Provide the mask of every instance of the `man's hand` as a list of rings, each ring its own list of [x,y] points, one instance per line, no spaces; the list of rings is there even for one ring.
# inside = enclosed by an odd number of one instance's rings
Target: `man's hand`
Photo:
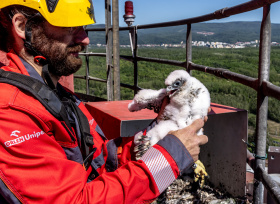
[[[198,130],[200,130],[204,125],[208,118],[206,116],[204,120],[204,121],[201,119],[196,120],[189,126],[179,130],[175,131],[170,131],[169,133],[179,138],[180,140],[186,148],[192,157],[194,161],[197,161],[198,160],[198,156],[200,152],[200,147],[198,146],[206,144],[208,141],[208,137],[205,135],[197,135]]]

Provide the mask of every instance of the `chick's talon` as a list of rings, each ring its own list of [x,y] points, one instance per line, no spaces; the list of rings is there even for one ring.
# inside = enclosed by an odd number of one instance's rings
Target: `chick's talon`
[[[205,182],[205,178],[208,178],[208,175],[205,168],[203,164],[199,159],[197,162],[196,160],[194,167],[195,167],[194,170],[195,177],[194,181],[196,182],[199,181],[200,188],[203,188]]]

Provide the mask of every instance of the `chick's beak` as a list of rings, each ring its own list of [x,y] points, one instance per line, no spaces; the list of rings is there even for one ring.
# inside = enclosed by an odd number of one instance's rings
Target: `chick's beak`
[[[178,88],[175,88],[171,86],[167,86],[166,91],[167,91],[167,95],[171,95],[178,90],[176,89]]]

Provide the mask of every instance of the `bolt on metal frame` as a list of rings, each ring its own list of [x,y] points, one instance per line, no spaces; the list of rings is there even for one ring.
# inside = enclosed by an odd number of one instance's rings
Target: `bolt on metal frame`
[[[271,37],[271,31],[270,10],[271,4],[280,1],[280,0],[253,0],[233,7],[220,9],[212,13],[192,18],[175,21],[127,27],[118,27],[118,0],[113,0],[113,21],[113,27],[111,27],[111,21],[110,0],[105,0],[106,14],[106,29],[87,29],[87,32],[92,31],[106,31],[106,38],[107,44],[106,53],[80,53],[86,57],[87,69],[86,76],[74,76],[78,78],[86,79],[87,83],[87,94],[89,94],[88,85],[88,80],[93,80],[103,82],[107,82],[108,100],[112,100],[112,90],[114,85],[114,100],[120,100],[120,87],[133,89],[135,94],[141,89],[138,85],[138,70],[137,63],[140,61],[153,62],[177,66],[185,68],[189,73],[192,70],[200,71],[240,83],[257,91],[257,122],[255,144],[256,142],[256,154],[264,158],[266,154],[267,114],[268,110],[268,97],[272,97],[280,101],[280,87],[269,82],[270,59]],[[259,69],[258,78],[254,78],[232,72],[222,68],[214,68],[196,64],[192,62],[192,35],[191,28],[192,24],[217,19],[225,18],[229,16],[251,11],[263,7],[263,16],[260,35],[259,58]],[[180,25],[187,25],[186,42],[186,61],[184,62],[163,59],[143,57],[137,56],[137,30],[142,29],[157,28],[162,27],[177,26]],[[264,185],[277,203],[280,203],[280,188],[275,182],[265,171],[265,161],[256,157],[255,172],[255,180],[253,200],[254,203],[263,203],[263,199]],[[89,76],[89,64],[88,56],[96,56],[107,57],[107,79],[101,79]],[[119,80],[119,58],[130,61],[134,64],[134,85],[122,84]],[[119,56],[119,30],[129,30],[131,38],[132,52],[132,56]],[[111,40],[112,36],[113,31],[113,43],[114,55],[112,55],[112,44]],[[112,80],[112,68],[114,71],[114,82]],[[113,56],[114,64],[113,68],[111,62]]]

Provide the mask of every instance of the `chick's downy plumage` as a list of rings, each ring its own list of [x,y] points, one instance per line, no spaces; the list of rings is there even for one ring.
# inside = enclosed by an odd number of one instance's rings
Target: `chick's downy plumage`
[[[168,95],[170,99],[169,104],[165,108],[163,112],[158,119],[158,124],[146,134],[151,138],[151,145],[155,144],[172,130],[177,130],[185,127],[191,124],[195,120],[200,118],[204,118],[207,114],[210,106],[210,95],[207,89],[200,81],[195,78],[190,76],[187,71],[181,70],[176,70],[169,74],[165,81],[166,87],[166,95]],[[198,132],[198,136],[199,135],[203,134],[202,129]]]

